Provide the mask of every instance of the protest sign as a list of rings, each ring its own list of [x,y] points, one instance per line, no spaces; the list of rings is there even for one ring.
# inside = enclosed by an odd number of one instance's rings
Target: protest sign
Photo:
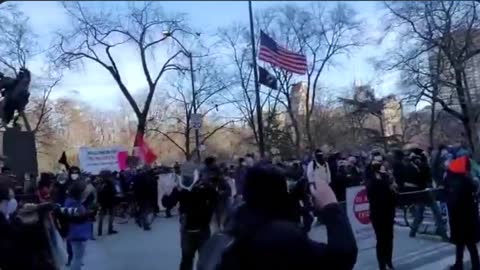
[[[80,169],[85,172],[96,174],[100,173],[102,170],[117,171],[121,170],[120,166],[121,160],[118,159],[122,157],[121,153],[127,151],[125,147],[119,146],[113,146],[111,147],[81,147],[79,150],[79,157]]]

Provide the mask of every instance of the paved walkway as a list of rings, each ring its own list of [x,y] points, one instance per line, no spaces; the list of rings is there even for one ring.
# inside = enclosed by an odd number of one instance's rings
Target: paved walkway
[[[179,230],[178,219],[174,218],[170,219],[157,218],[152,227],[152,231],[143,231],[131,222],[127,224],[116,225],[120,234],[109,236],[104,236],[88,243],[85,270],[177,270],[180,261]],[[454,250],[452,245],[440,241],[434,237],[423,236],[419,235],[414,239],[408,238],[408,232],[406,228],[396,227],[395,240],[394,263],[398,270],[445,270],[454,260]],[[374,247],[360,251],[355,270],[376,270],[376,260]],[[325,227],[320,226],[313,229],[312,238],[326,241]]]

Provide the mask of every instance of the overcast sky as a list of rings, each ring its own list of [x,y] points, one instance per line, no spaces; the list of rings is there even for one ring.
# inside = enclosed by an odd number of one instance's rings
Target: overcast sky
[[[371,44],[353,52],[350,58],[342,59],[337,67],[329,69],[321,78],[322,85],[328,87],[331,91],[340,92],[351,86],[354,80],[362,82],[372,82],[375,88],[382,94],[387,94],[395,91],[396,76],[385,77],[380,81],[368,59],[383,53],[387,45]],[[190,24],[202,31],[202,37],[214,33],[218,27],[228,25],[235,22],[248,22],[248,1],[208,1],[202,2],[198,1],[161,1],[160,4],[168,11],[188,12]],[[56,92],[57,96],[67,93],[72,90],[78,91],[82,99],[94,105],[102,104],[106,100],[115,100],[123,97],[117,87],[115,82],[105,70],[93,63],[87,63],[82,70],[67,71],[61,86]],[[34,30],[41,38],[41,42],[48,43],[54,31],[61,29],[70,23],[60,2],[29,2],[18,2],[21,9],[29,17]],[[367,35],[375,37],[379,35],[381,7],[379,2],[348,2],[348,4],[355,8],[361,17],[366,19],[368,31]],[[129,74],[126,83],[130,89],[140,89],[145,87],[145,81],[139,65],[130,63],[138,63],[134,51],[125,50],[120,60],[122,73]],[[253,1],[254,10],[277,5],[285,5],[285,1]],[[125,6],[120,2],[84,2],[83,4],[94,6],[113,5],[120,7]],[[34,69],[43,63],[32,63]],[[308,2],[298,2],[297,5],[308,5]],[[326,5],[334,5],[334,2],[326,2]],[[118,104],[111,102],[112,106]]]

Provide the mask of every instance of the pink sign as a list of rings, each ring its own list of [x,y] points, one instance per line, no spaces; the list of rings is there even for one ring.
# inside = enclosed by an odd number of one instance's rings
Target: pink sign
[[[121,170],[126,170],[128,167],[127,161],[128,157],[128,151],[120,151],[122,152],[118,152],[117,156],[118,160],[119,168]]]

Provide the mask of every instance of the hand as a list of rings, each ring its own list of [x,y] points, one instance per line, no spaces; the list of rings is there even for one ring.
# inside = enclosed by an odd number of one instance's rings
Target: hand
[[[327,205],[332,203],[336,203],[338,202],[336,197],[333,191],[326,181],[324,181],[321,179],[315,179],[315,181],[314,182],[310,182],[309,185],[310,191],[312,195],[314,203],[318,209],[322,209],[323,208]]]

